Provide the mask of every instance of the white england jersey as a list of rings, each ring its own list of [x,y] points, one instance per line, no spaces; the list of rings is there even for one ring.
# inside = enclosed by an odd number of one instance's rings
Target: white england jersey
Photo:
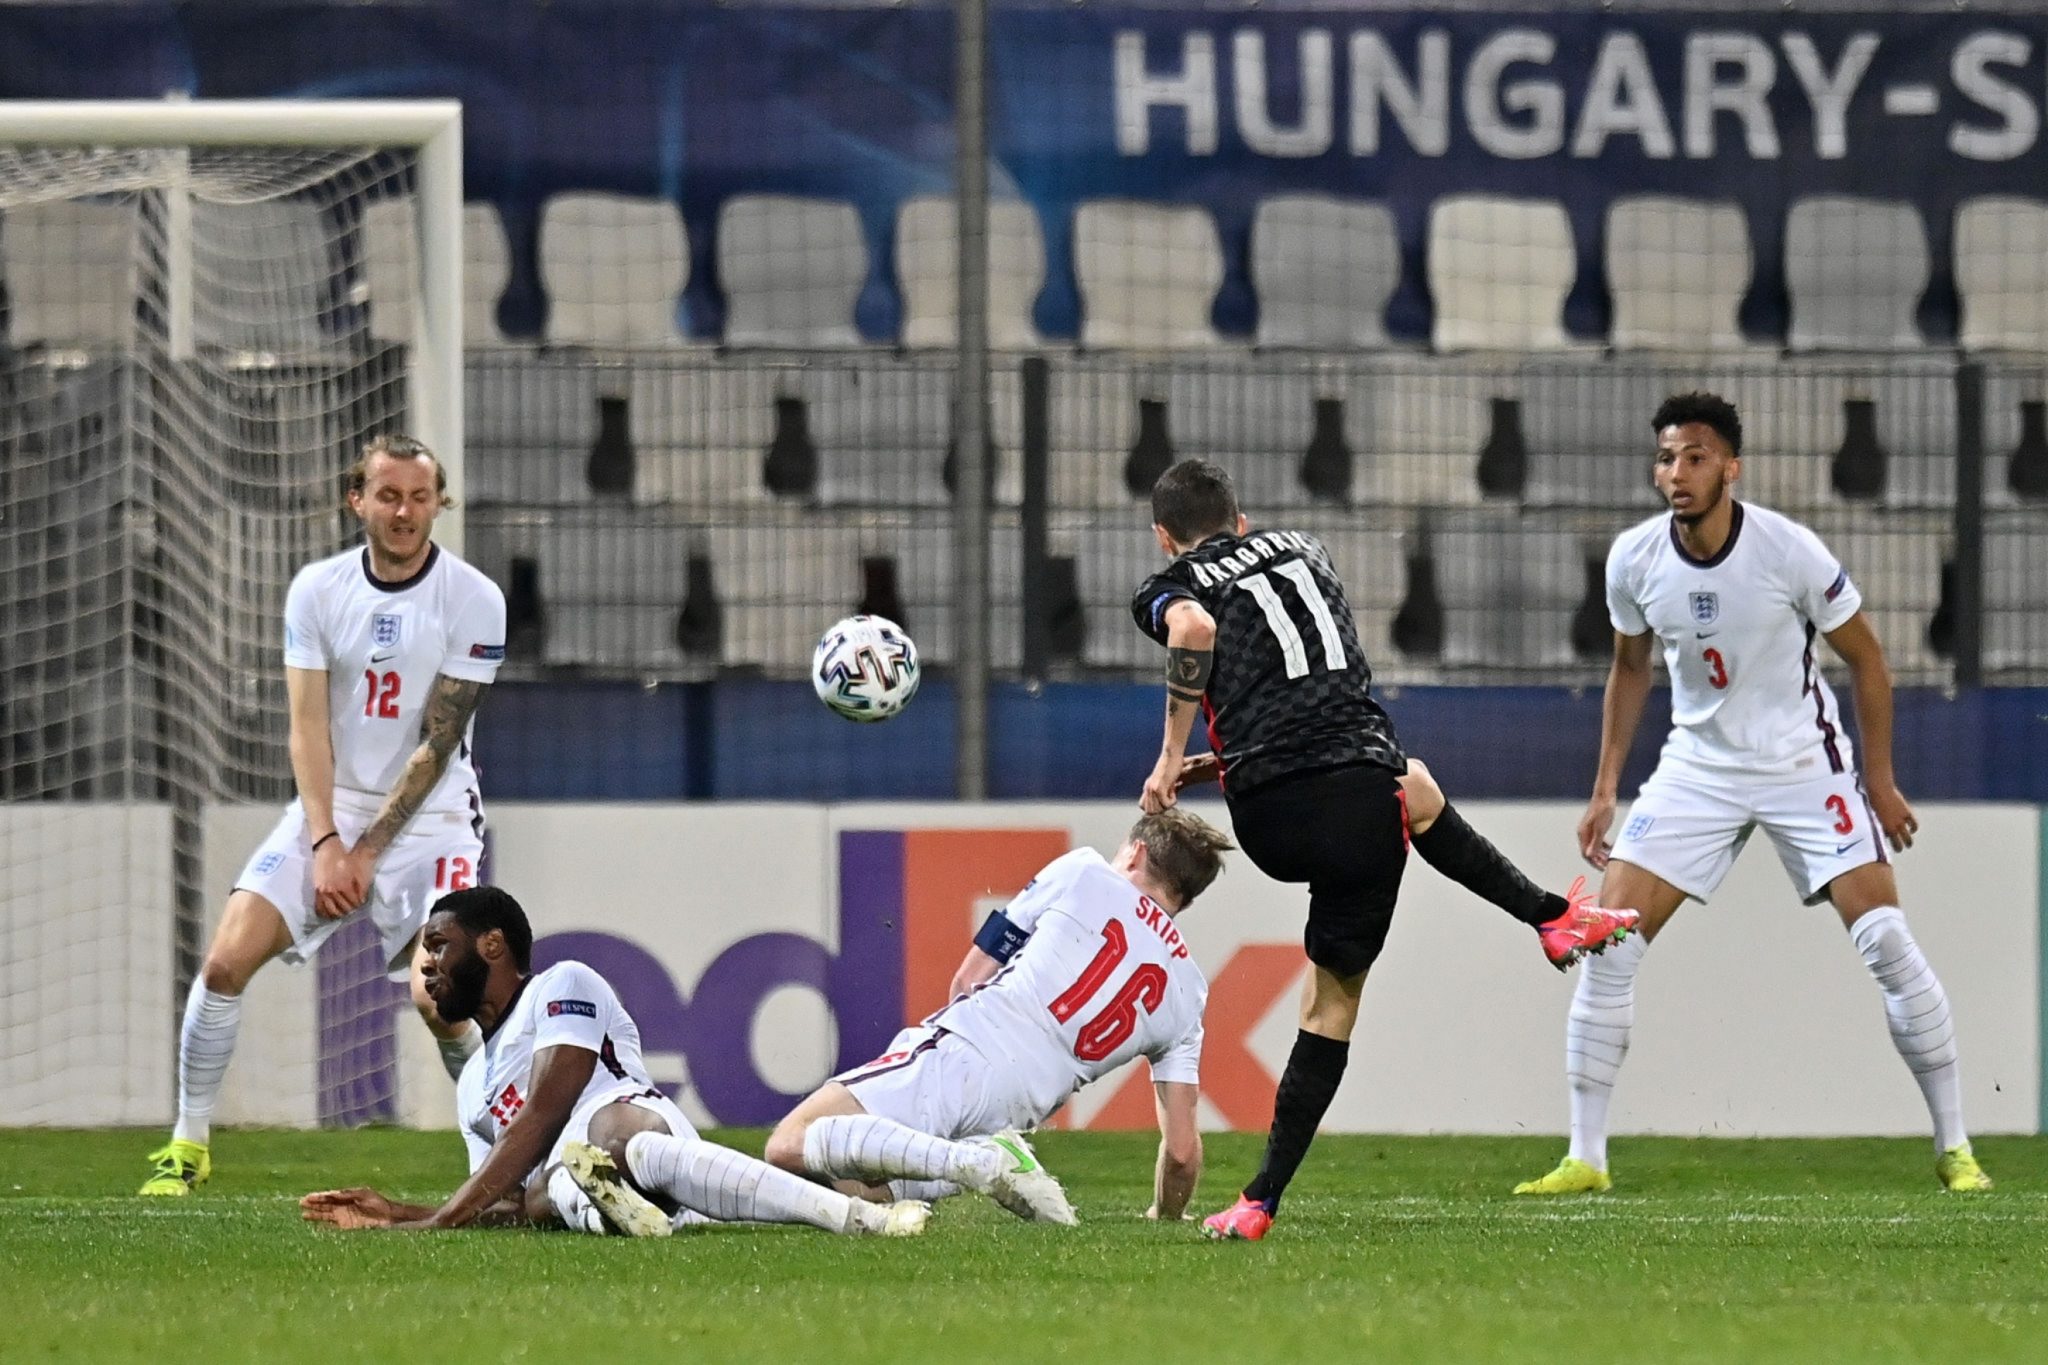
[[[1774,511],[1737,501],[1728,541],[1711,560],[1695,560],[1679,544],[1674,518],[1662,514],[1619,535],[1607,559],[1606,588],[1611,622],[1624,635],[1656,632],[1671,681],[1673,725],[1662,759],[1744,774],[1786,776],[1851,771],[1854,757],[1835,696],[1819,670],[1820,636],[1844,625],[1860,609],[1860,593],[1840,564],[1810,529]]]
[[[645,1070],[638,1028],[604,978],[585,964],[567,960],[528,978],[499,1024],[465,1066],[457,1085],[457,1115],[468,1149],[473,1173],[531,1097],[535,1053],[557,1046],[570,1046],[598,1054],[593,1074],[572,1110],[572,1120],[605,1103],[637,1095],[659,1094]]]
[[[308,565],[294,577],[286,598],[284,663],[291,668],[327,671],[336,803],[375,809],[389,793],[421,739],[422,715],[437,676],[491,683],[504,656],[506,614],[503,593],[485,574],[436,545],[419,573],[399,584],[372,579],[367,548],[358,548]],[[472,735],[468,732],[421,809],[427,812],[481,810],[471,753]]]
[[[1078,1088],[1141,1055],[1150,1059],[1154,1081],[1198,1083],[1207,984],[1171,916],[1091,849],[1075,849],[1048,865],[1003,912],[1013,925],[1031,936],[992,980],[946,1006],[925,1021],[959,1035],[1009,1076],[1042,1118],[1050,1115]]]

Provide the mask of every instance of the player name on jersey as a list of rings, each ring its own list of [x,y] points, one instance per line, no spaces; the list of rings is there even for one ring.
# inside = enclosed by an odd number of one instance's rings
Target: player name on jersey
[[[1270,531],[1253,534],[1238,550],[1213,562],[1194,561],[1191,566],[1197,586],[1210,587],[1226,583],[1246,570],[1271,560],[1281,551],[1292,550],[1305,554],[1317,553],[1317,545],[1306,534],[1283,531]]]

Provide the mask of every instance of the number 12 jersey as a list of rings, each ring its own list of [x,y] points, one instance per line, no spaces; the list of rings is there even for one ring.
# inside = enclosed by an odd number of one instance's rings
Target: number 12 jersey
[[[1222,760],[1227,791],[1233,798],[1274,780],[1331,768],[1370,764],[1404,773],[1407,764],[1390,719],[1370,693],[1371,672],[1358,641],[1355,621],[1327,552],[1314,536],[1290,530],[1214,535],[1145,581],[1132,601],[1137,626],[1161,644],[1167,643],[1166,610],[1178,598],[1200,604],[1217,623],[1214,667],[1204,700],[1212,744]]]

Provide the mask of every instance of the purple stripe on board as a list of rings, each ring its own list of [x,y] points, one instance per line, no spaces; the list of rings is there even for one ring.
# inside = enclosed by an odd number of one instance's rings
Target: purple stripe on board
[[[386,978],[386,957],[377,928],[366,913],[351,917],[322,947],[316,957],[318,1119],[322,1126],[347,1126],[394,1121],[397,1116],[397,1013],[409,1003],[407,986]]]

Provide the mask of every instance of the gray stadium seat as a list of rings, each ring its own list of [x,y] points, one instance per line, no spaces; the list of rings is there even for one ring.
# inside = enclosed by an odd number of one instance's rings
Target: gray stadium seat
[[[1382,204],[1320,195],[1287,195],[1264,199],[1256,210],[1251,231],[1251,274],[1259,305],[1258,344],[1262,346],[1375,349],[1387,346],[1383,315],[1402,274],[1399,244],[1392,213]]]
[[[1740,204],[1653,196],[1619,198],[1608,210],[1605,237],[1605,260],[1614,309],[1609,341],[1616,347],[1694,352],[1744,347],[1737,314],[1753,274],[1753,259],[1746,220]]]
[[[950,369],[877,359],[852,367],[820,366],[803,371],[800,383],[809,406],[809,427],[819,452],[820,474],[817,498],[820,505],[944,506],[951,500],[943,479],[943,467],[952,430]]]
[[[1206,209],[1113,200],[1084,202],[1075,213],[1073,251],[1082,307],[1082,346],[1093,349],[1167,350],[1215,345],[1218,340],[1209,316],[1224,274],[1222,251],[1214,221]]]
[[[727,200],[719,214],[717,244],[719,281],[728,301],[724,340],[732,347],[831,347],[859,345],[853,310],[869,273],[868,253],[856,208],[846,201],[778,195],[741,195]]]
[[[907,199],[898,214],[894,262],[905,308],[900,342],[907,348],[951,348],[957,341],[957,289],[956,212],[952,197],[927,195]],[[1041,342],[1032,320],[1034,306],[1045,279],[1045,251],[1042,230],[1034,207],[1019,200],[995,199],[989,205],[989,341],[996,349],[1029,349]]]
[[[1192,368],[1177,367],[1167,373],[1165,387],[1169,425],[1177,457],[1212,459],[1229,470],[1237,483],[1240,502],[1248,512],[1269,514],[1310,504],[1310,496],[1300,477],[1301,461],[1313,434],[1317,376],[1306,366],[1254,369],[1241,359],[1233,363]]]
[[[1529,362],[1522,370],[1522,409],[1529,460],[1528,502],[1587,507],[1640,507],[1647,513],[1661,504],[1651,482],[1655,441],[1649,419],[1678,382],[1671,371],[1651,364],[1585,359],[1548,358]]]
[[[1796,352],[1822,350],[1874,351],[1915,350],[1925,345],[1914,315],[1930,279],[1930,260],[1925,229],[1917,208],[1909,203],[1836,196],[1816,196],[1796,200],[1788,214],[1785,245],[1785,277],[1791,301],[1790,349]]]
[[[1984,664],[1987,670],[2048,672],[2048,513],[1997,513],[1987,520],[1984,542],[1985,592]]]
[[[25,204],[8,208],[0,219],[0,271],[4,271],[9,309],[9,334],[12,345],[105,350],[127,347],[134,339],[140,221],[135,204],[124,201],[72,200],[46,204]]]
[[[1444,665],[1455,667],[1567,666],[1576,662],[1570,639],[1572,618],[1584,595],[1584,563],[1595,548],[1590,539],[1572,530],[1510,514],[1470,513],[1444,519],[1432,536],[1437,581],[1445,609]]]
[[[1124,463],[1139,431],[1139,396],[1166,398],[1164,378],[1151,371],[1142,381],[1129,360],[1064,357],[1054,359],[1049,375],[1048,424],[1050,497],[1054,507],[1080,510],[1133,505],[1134,499],[1123,483]]]
[[[410,195],[378,200],[365,210],[362,227],[362,260],[372,338],[395,344],[409,344],[413,335],[413,310],[417,299],[418,255],[416,202]],[[471,202],[463,206],[463,334],[466,347],[494,347],[509,344],[497,321],[497,306],[510,277],[510,251],[496,207],[488,202]]]
[[[861,595],[861,540],[858,528],[814,514],[786,513],[775,518],[709,528],[708,545],[724,607],[725,663],[757,665],[782,674],[804,674],[818,639],[828,625],[853,611]]]
[[[334,233],[321,209],[309,201],[273,198],[241,204],[194,198],[193,203],[193,332],[198,345],[225,351],[239,361],[266,363],[273,358],[321,353],[331,349],[333,340],[321,323],[335,300],[339,261]]]
[[[1141,582],[1166,564],[1145,518],[1100,514],[1055,518],[1051,542],[1053,555],[1073,555],[1087,625],[1081,659],[1089,665],[1135,669],[1159,667],[1165,658],[1159,646],[1138,631],[1130,616],[1130,602]]]
[[[1573,232],[1561,203],[1471,194],[1438,198],[1430,213],[1427,250],[1428,280],[1434,307],[1433,346],[1440,351],[1492,350],[1531,351],[1566,349],[1574,345],[1563,329],[1562,307],[1577,275]]]
[[[1949,516],[1943,513],[1915,514],[1894,511],[1843,509],[1814,516],[1811,525],[1855,582],[1864,599],[1864,608],[1895,672],[1903,677],[1918,673],[1940,676],[1947,666],[1929,648],[1927,630],[1940,600],[1942,560],[1953,534]]]
[[[469,355],[465,369],[465,488],[456,490],[458,496],[484,503],[576,504],[592,500],[585,468],[600,431],[599,397],[625,392],[630,379],[623,369],[515,348],[502,348]]]
[[[684,340],[677,326],[677,302],[689,278],[689,251],[686,232],[678,207],[670,201],[594,192],[553,195],[544,205],[539,234],[540,273],[548,298],[547,341],[555,345],[628,348],[680,345]]]
[[[2048,352],[2048,202],[2014,196],[1984,196],[1965,201],[1956,210],[1954,229],[1954,277],[1961,304],[1960,342],[1966,350]]]
[[[950,663],[956,658],[957,624],[955,606],[959,593],[951,517],[943,515],[866,521],[860,535],[863,554],[888,555],[896,559],[899,591],[904,601],[905,628],[912,633],[924,661]],[[991,661],[997,668],[1015,668],[1022,662],[1022,591],[1021,534],[1013,518],[996,521],[990,532]]]
[[[1514,364],[1481,358],[1442,359],[1428,356],[1391,356],[1380,357],[1355,374],[1346,392],[1346,421],[1360,460],[1359,500],[1405,505],[1472,504],[1481,498],[1475,472],[1478,455],[1489,431],[1492,398],[1520,396],[1519,380]]]

